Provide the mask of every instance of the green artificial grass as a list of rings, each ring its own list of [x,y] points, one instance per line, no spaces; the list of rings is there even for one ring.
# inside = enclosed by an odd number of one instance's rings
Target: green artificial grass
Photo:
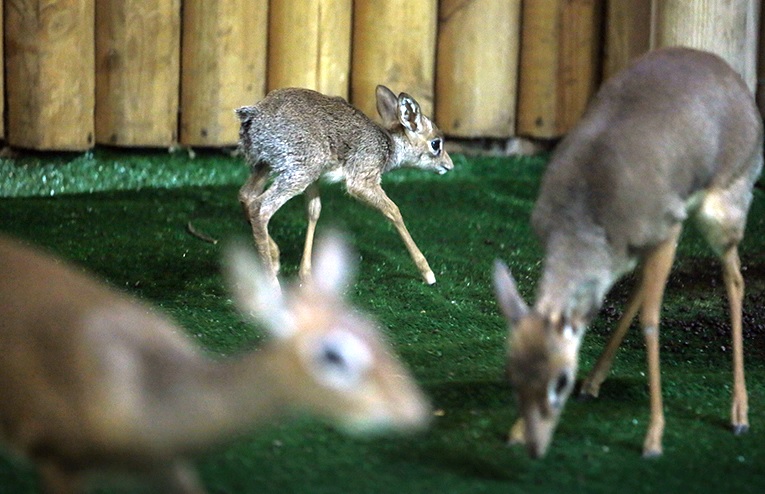
[[[516,416],[511,391],[503,379],[506,327],[498,312],[491,287],[491,263],[498,257],[508,262],[526,299],[531,301],[540,271],[542,253],[527,223],[546,158],[455,158],[455,170],[441,177],[413,170],[388,174],[383,186],[400,208],[411,233],[436,273],[437,285],[425,286],[393,228],[377,213],[350,199],[338,185],[323,185],[320,231],[332,226],[347,231],[360,256],[359,276],[349,295],[357,306],[375,316],[440,413],[426,433],[361,439],[345,437],[323,424],[307,418],[258,430],[197,460],[203,479],[211,493],[431,493],[666,492],[762,492],[765,487],[765,304],[765,195],[757,191],[741,253],[747,287],[744,316],[751,432],[735,438],[728,427],[732,383],[726,301],[718,262],[693,230],[685,232],[667,289],[662,326],[662,367],[666,422],[663,458],[645,461],[640,455],[649,413],[642,336],[633,328],[597,401],[569,401],[547,458],[531,461],[522,449],[506,447],[503,439]],[[247,172],[241,160],[210,151],[190,160],[186,153],[99,151],[85,155],[32,155],[0,162],[0,230],[43,246],[107,279],[111,283],[160,307],[186,327],[190,336],[214,354],[234,354],[261,341],[261,332],[238,319],[219,274],[220,244],[209,244],[187,233],[187,222],[208,235],[222,240],[251,235],[236,198]],[[271,221],[271,233],[282,249],[283,275],[296,275],[305,227],[301,198],[284,206]],[[580,375],[591,368],[629,292],[630,279],[616,285],[583,342]],[[8,454],[0,457],[0,493],[37,493],[36,475],[28,464]]]

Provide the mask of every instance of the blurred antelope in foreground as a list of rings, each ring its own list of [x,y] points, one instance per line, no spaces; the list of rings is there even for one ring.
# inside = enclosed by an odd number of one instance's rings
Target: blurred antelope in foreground
[[[521,417],[511,431],[511,441],[524,442],[532,457],[544,456],[564,405],[574,386],[580,345],[587,323],[595,316],[613,283],[639,265],[639,281],[604,353],[582,387],[581,394],[595,396],[610,369],[615,352],[638,311],[646,343],[650,397],[650,421],[643,448],[644,457],[661,456],[664,425],[659,366],[659,326],[661,302],[684,219],[692,216],[721,262],[732,324],[734,382],[731,421],[735,434],[748,431],[747,394],[744,377],[741,315],[744,286],[737,247],[742,239],[754,183],[762,168],[763,124],[751,93],[738,75],[718,56],[686,48],[671,48],[648,53],[602,86],[578,125],[560,142],[546,170],[531,221],[545,249],[543,272],[534,308],[528,308],[520,297],[508,269],[498,261],[495,267],[495,287],[499,305],[509,323],[508,374],[517,395]]]
[[[275,281],[280,265],[278,246],[268,233],[268,224],[272,216],[290,199],[305,192],[308,226],[300,270],[300,278],[307,281],[311,270],[311,254],[315,229],[321,209],[318,181],[323,177],[330,181],[344,181],[348,193],[358,200],[378,210],[394,225],[426,283],[435,284],[435,276],[426,259],[415,244],[404,223],[399,209],[380,186],[383,173],[402,167],[414,167],[443,174],[453,168],[452,160],[444,149],[442,132],[421,111],[419,104],[409,95],[402,93],[397,97],[385,86],[377,86],[377,110],[384,124],[378,125],[342,98],[326,96],[312,90],[293,88],[274,90],[254,106],[240,107],[236,112],[241,122],[240,144],[252,173],[239,193],[239,200],[251,225],[256,245],[266,271]],[[266,181],[273,175],[273,183],[264,191]]]
[[[0,437],[6,446],[37,464],[46,492],[81,492],[92,473],[113,472],[155,476],[162,484],[157,492],[204,492],[185,460],[261,423],[304,411],[322,417],[351,432],[362,433],[390,428],[407,429],[423,426],[429,418],[429,407],[411,377],[383,341],[372,321],[344,303],[342,292],[349,280],[349,258],[342,243],[335,237],[324,240],[317,253],[317,270],[314,283],[285,293],[275,291],[257,261],[241,249],[228,255],[227,272],[238,305],[245,315],[267,328],[272,340],[254,352],[216,362],[184,336],[182,329],[146,306],[45,255],[8,239],[0,238],[0,381]]]

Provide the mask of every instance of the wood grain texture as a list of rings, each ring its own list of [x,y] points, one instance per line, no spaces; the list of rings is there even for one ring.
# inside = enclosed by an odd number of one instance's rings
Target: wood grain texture
[[[437,13],[437,0],[377,0],[354,2],[352,66],[351,81],[351,101],[369,116],[376,117],[375,87],[383,83],[396,93],[405,92],[413,96],[420,104],[424,113],[429,116],[433,115]]]
[[[5,139],[5,98],[0,96],[0,139]],[[4,36],[3,15],[3,8],[0,8],[0,40],[2,40]],[[0,75],[0,95],[5,95],[5,89],[4,84],[5,82],[5,77]],[[5,66],[4,55],[4,50],[0,46],[0,66]]]
[[[719,55],[740,73],[749,86],[754,91],[756,80],[758,32],[760,0],[696,0],[692,2],[684,0],[655,1],[655,33],[656,47],[682,45],[707,50]]]
[[[84,150],[92,147],[94,130],[94,52],[93,47],[94,13],[94,0],[6,0],[5,5],[5,60],[8,122],[7,141],[12,146],[42,150]]]
[[[555,138],[565,134],[572,125],[577,122],[600,80],[600,61],[598,57],[600,42],[601,0],[526,0],[523,5],[522,22],[517,133],[521,135],[539,138]]]
[[[325,94],[348,98],[350,71],[352,0],[318,0],[307,2],[300,0],[270,0],[269,27],[268,90],[286,87],[303,87],[316,90]]]
[[[519,92],[517,129],[519,134],[537,137],[552,137],[560,133],[557,112],[557,80],[560,51],[558,40],[560,34],[559,17],[559,0],[526,0],[523,7],[521,37]]]
[[[224,146],[235,145],[238,140],[239,122],[234,113],[235,108],[254,103],[265,95],[266,85],[266,60],[268,0],[220,0],[213,2],[202,0],[183,0],[183,11],[180,138],[181,144],[189,146]]]
[[[603,62],[603,79],[608,78],[627,66],[632,59],[650,50],[651,28],[651,0],[607,0],[605,19],[605,38]]]
[[[436,120],[441,129],[448,134],[461,137],[493,137],[504,138],[512,136],[515,132],[521,0],[441,0],[439,10],[439,26],[436,83]]]
[[[562,9],[562,22],[560,71],[558,75],[558,99],[560,103],[559,118],[561,128],[564,133],[578,122],[590,99],[597,89],[601,79],[600,51],[602,41],[600,29],[602,18],[602,0],[566,0]]]
[[[96,4],[96,139],[98,143],[122,146],[171,146],[177,142],[178,126],[180,67],[180,0],[101,0]]]

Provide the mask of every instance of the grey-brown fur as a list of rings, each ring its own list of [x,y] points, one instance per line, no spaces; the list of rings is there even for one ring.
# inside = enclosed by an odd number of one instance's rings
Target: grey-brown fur
[[[158,312],[52,257],[0,236],[0,348],[4,349],[0,365],[0,445],[30,459],[38,468],[45,493],[84,492],[93,473],[152,474],[162,483],[155,492],[204,493],[187,461],[188,457],[265,422],[282,419],[296,413],[312,413],[354,433],[424,426],[430,415],[427,403],[411,377],[378,334],[374,321],[345,302],[343,295],[352,274],[352,261],[337,238],[330,237],[317,250],[316,283],[276,293],[252,254],[241,250],[230,256],[227,271],[239,309],[270,333],[271,340],[255,351],[227,359],[211,359],[185,335],[185,331]]]
[[[321,210],[318,182],[323,175],[335,180],[344,180],[348,194],[381,211],[396,227],[423,277],[429,283],[436,282],[433,273],[405,227],[399,210],[380,187],[382,173],[404,166],[444,173],[453,167],[450,157],[443,149],[443,138],[439,130],[421,111],[416,101],[404,92],[397,97],[385,87],[377,86],[377,106],[384,124],[379,125],[341,98],[326,96],[308,89],[290,88],[272,91],[261,102],[235,110],[241,122],[240,143],[252,174],[241,190],[239,197],[252,228],[256,245],[264,263],[275,278],[279,268],[279,249],[268,233],[268,222],[275,212],[291,198],[305,192],[307,214],[309,225],[300,273],[304,279],[310,275],[311,253],[315,225]],[[267,190],[265,185],[270,176],[274,178]],[[436,143],[439,149],[431,148]]]
[[[645,457],[662,455],[663,417],[659,367],[659,327],[662,296],[684,220],[693,218],[723,266],[723,276],[730,308],[734,372],[731,424],[736,434],[748,430],[748,403],[744,377],[741,314],[744,287],[738,252],[752,198],[752,188],[763,164],[763,124],[752,94],[739,76],[717,55],[686,48],[669,48],[647,53],[603,85],[576,127],[559,144],[547,166],[531,221],[545,249],[543,272],[534,306],[529,310],[518,295],[514,280],[501,264],[495,270],[496,295],[510,326],[508,368],[518,374],[511,379],[519,399],[522,417],[511,430],[511,440],[525,443],[532,456],[544,456],[577,371],[579,348],[586,324],[595,316],[612,284],[639,264],[638,283],[605,351],[583,384],[581,394],[596,397],[631,322],[638,313],[647,346],[651,417],[643,448]]]
[[[380,162],[381,166],[365,172],[380,175],[394,166],[391,160],[392,138],[387,132],[342,98],[326,96],[314,91],[296,88],[288,88],[274,91],[256,105],[239,108],[236,112],[240,120],[240,145],[253,172],[257,173],[260,167],[269,168],[275,174],[289,174],[287,178],[294,182],[308,179],[314,181],[322,174],[344,163],[352,164],[364,161]]]
[[[725,225],[727,235],[709,240],[717,255],[743,238],[745,218],[752,198],[751,190],[762,164],[762,122],[744,81],[717,55],[686,49],[677,48],[653,52],[640,63],[608,80],[593,100],[579,123],[561,142],[549,163],[532,216],[533,227],[545,247],[545,273],[539,295],[563,288],[576,292],[579,313],[595,314],[612,282],[632,269],[646,251],[666,239],[673,226],[696,214],[701,203],[688,204],[692,195],[709,190],[730,190],[727,206],[734,221]],[[560,302],[572,299],[571,293],[554,296]],[[545,303],[557,304],[545,296]],[[613,274],[604,280],[604,271]],[[575,307],[556,307],[567,311]]]

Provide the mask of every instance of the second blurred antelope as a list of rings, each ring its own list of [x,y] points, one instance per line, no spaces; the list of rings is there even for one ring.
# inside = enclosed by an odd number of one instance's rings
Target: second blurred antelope
[[[184,330],[143,304],[42,253],[11,240],[0,237],[0,345],[4,353],[0,363],[0,437],[4,445],[37,464],[44,489],[51,493],[82,492],[94,473],[123,473],[155,476],[160,483],[157,492],[204,493],[188,463],[190,457],[267,421],[283,419],[300,412],[322,417],[352,433],[365,433],[388,429],[406,430],[424,426],[430,417],[428,404],[407,370],[397,360],[369,317],[346,305],[342,293],[350,278],[352,263],[341,240],[333,236],[319,245],[314,282],[285,292],[274,290],[269,278],[249,251],[233,250],[227,261],[228,277],[238,306],[248,319],[260,323],[272,337],[262,348],[236,357],[213,361],[184,335]]]

